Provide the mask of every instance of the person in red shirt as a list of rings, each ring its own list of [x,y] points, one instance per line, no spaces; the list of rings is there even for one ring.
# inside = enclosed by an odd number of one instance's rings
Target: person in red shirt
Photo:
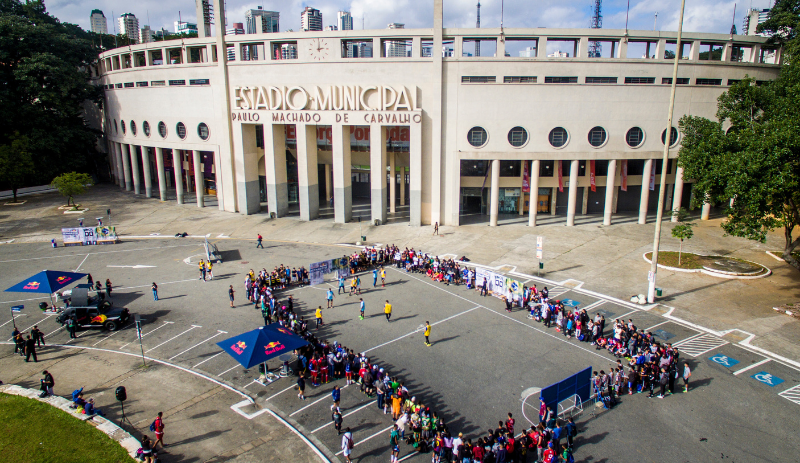
[[[543,460],[541,460],[545,463],[548,463],[555,462],[556,455],[553,449],[553,444],[551,441],[548,445],[547,449],[544,450],[543,455]]]
[[[508,412],[508,420],[506,420],[505,424],[508,431],[512,436],[513,438],[514,434],[514,429],[515,421],[512,416],[512,413]]]
[[[154,442],[153,446],[154,451],[159,443],[160,443],[163,449],[165,445],[163,444],[164,428],[164,424],[162,418],[162,412],[158,412],[157,417],[154,422],[154,428],[156,439],[155,444]]]

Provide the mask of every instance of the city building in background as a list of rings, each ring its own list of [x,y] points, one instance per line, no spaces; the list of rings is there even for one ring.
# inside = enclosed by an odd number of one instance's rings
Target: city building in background
[[[262,33],[276,33],[280,31],[279,22],[279,12],[263,10],[262,6],[258,6],[257,9],[250,9],[245,12],[245,33],[249,34]]]
[[[139,22],[135,15],[131,13],[126,13],[119,16],[118,21],[119,33],[126,36],[130,38],[134,43],[138,41],[139,35],[140,33]]]
[[[182,21],[174,21],[174,30],[175,34],[190,34],[194,33],[199,35],[198,28],[197,24],[193,23],[190,23]]]
[[[145,25],[140,29],[139,38],[139,43],[149,43],[154,41],[154,34],[149,25]]]
[[[90,18],[90,22],[91,32],[99,34],[108,34],[107,20],[102,11],[98,9],[94,9],[91,13]]]
[[[571,55],[567,52],[563,52],[559,50],[557,50],[552,53],[548,54],[547,53],[547,57],[552,58],[569,58],[570,56]]]
[[[537,56],[537,49],[534,47],[527,47],[517,53],[519,53],[519,57],[534,58]]]
[[[390,40],[384,42],[385,47],[384,52],[384,56],[389,57],[406,57],[410,56],[411,50],[411,42],[405,39],[399,40]],[[405,24],[399,23],[391,23],[386,27],[389,29],[404,29]]]
[[[752,9],[752,8],[746,11],[743,22],[743,35],[760,35],[764,37],[768,37],[768,34],[757,34],[757,26],[767,20],[770,10],[771,9]]]
[[[320,10],[310,7],[306,6],[301,15],[301,31],[322,31],[323,27],[322,25],[323,23],[322,14]]]
[[[342,31],[349,30],[353,30],[353,19],[350,12],[346,11],[337,11],[337,24],[338,30]]]
[[[338,29],[337,25],[327,25],[329,26],[325,26],[324,30],[327,31],[337,31]]]
[[[213,23],[214,14],[213,11],[213,6],[210,0],[196,0],[196,11],[198,23],[198,37],[211,37],[211,27]]]

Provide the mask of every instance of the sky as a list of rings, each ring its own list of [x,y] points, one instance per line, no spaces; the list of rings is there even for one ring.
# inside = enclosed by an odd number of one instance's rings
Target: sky
[[[306,5],[322,10],[324,25],[336,24],[336,11],[349,10],[354,18],[354,29],[385,29],[389,23],[404,23],[406,28],[432,27],[432,0],[315,0],[310,2],[293,0],[230,0],[227,4],[228,23],[243,22],[245,10],[262,6],[264,10],[280,11],[280,30],[300,30],[300,13]],[[92,9],[101,9],[108,20],[109,33],[113,33],[113,19],[124,13],[134,13],[142,25],[149,24],[154,31],[163,27],[174,31],[173,23],[180,17],[183,21],[196,22],[194,0],[65,0],[44,0],[48,11],[63,22],[74,23],[89,30],[89,16]],[[504,27],[589,28],[592,11],[593,0],[504,0],[483,0],[481,4],[481,27],[500,27],[502,5]],[[686,0],[684,30],[695,32],[730,33],[732,21],[741,33],[744,13],[749,8],[769,8],[773,0],[749,0],[736,2],[729,0]],[[628,15],[628,28],[633,30],[676,30],[679,18],[680,0],[631,0]],[[476,0],[444,0],[444,27],[476,27]],[[602,27],[609,29],[625,29],[628,0],[604,0],[602,8]],[[734,4],[737,12],[734,21]]]

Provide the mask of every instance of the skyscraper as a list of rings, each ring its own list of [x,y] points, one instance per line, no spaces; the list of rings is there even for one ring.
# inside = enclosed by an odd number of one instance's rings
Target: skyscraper
[[[396,41],[385,41],[385,57],[407,57],[409,50],[408,44],[406,40],[400,40]],[[386,26],[390,29],[404,29],[404,23],[391,23]]]
[[[346,11],[339,11],[337,14],[337,24],[338,30],[342,31],[347,30],[353,30],[353,19],[350,12]]]
[[[749,9],[745,14],[744,20],[743,35],[759,35],[766,36],[766,34],[756,34],[757,26],[765,21],[768,17],[770,9],[764,9],[760,10],[756,9]]]
[[[118,23],[119,29],[120,34],[125,35],[131,39],[134,43],[138,42],[140,32],[138,19],[131,13],[126,13],[121,15],[118,19]]]
[[[139,43],[149,43],[154,41],[154,34],[149,25],[144,25],[140,30],[139,39]]]
[[[275,33],[279,32],[279,12],[263,10],[261,6],[257,6],[259,8],[247,10],[245,14],[245,25],[246,23],[245,33],[249,34],[260,33]]]
[[[108,34],[107,21],[102,11],[98,9],[94,9],[91,13],[90,18],[91,32],[102,34]]]
[[[320,10],[310,7],[306,6],[301,15],[301,30],[306,31],[322,31],[323,29],[322,15]]]
[[[198,23],[198,33],[199,37],[211,37],[211,26],[213,23],[213,5],[211,0],[196,0],[196,11]]]
[[[174,21],[174,30],[176,34],[190,34],[194,33],[199,35],[198,32],[198,28],[197,24],[180,21]]]

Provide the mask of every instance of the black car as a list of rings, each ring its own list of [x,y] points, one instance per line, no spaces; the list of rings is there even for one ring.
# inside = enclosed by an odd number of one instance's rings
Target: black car
[[[94,307],[69,307],[57,316],[57,321],[63,325],[67,322],[69,318],[75,317],[78,329],[99,328],[104,328],[110,331],[115,331],[124,325],[130,318],[129,310],[126,308],[108,308],[105,310]]]

